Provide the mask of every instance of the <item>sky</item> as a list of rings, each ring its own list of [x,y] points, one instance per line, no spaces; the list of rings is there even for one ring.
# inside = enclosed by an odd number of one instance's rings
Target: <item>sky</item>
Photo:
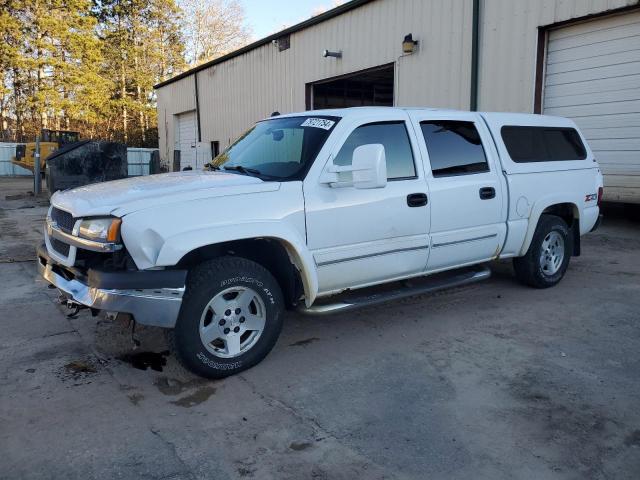
[[[336,6],[345,1],[335,0],[239,0],[244,7],[247,24],[252,30],[254,40],[258,40],[278,31],[307,19],[312,16],[320,13]]]

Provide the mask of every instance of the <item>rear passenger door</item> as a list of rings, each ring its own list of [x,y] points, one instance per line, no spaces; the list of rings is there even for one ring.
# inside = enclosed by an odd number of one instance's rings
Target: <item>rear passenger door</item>
[[[427,270],[433,272],[488,260],[498,255],[506,233],[505,188],[494,145],[487,127],[478,114],[457,112],[443,114],[413,112],[411,116],[418,135],[429,186],[431,210],[431,249]]]

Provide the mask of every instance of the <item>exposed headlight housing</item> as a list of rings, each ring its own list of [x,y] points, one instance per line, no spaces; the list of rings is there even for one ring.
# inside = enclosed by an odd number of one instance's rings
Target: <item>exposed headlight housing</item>
[[[107,243],[117,243],[120,239],[120,227],[122,222],[120,218],[108,217],[104,218],[88,218],[81,221],[78,232],[79,237],[90,240]]]

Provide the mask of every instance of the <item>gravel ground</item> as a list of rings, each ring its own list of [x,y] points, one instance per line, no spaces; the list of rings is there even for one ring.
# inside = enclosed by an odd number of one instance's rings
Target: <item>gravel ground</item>
[[[73,319],[35,274],[34,247],[39,240],[47,201],[26,196],[28,179],[0,179],[0,373],[0,479],[210,479],[356,479],[640,479],[640,224],[609,217],[600,230],[583,239],[583,257],[573,258],[568,274],[558,287],[540,292],[515,283],[510,262],[492,264],[493,279],[480,284],[332,317],[312,318],[288,313],[282,335],[268,359],[245,373],[220,381],[205,381],[183,370],[168,353],[162,330],[142,327],[135,331],[142,345],[134,351],[128,325],[83,313]]]

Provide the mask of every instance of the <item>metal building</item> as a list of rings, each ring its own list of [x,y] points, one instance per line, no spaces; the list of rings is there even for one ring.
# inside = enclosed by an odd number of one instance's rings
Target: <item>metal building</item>
[[[334,9],[156,85],[161,160],[169,169],[200,168],[256,121],[276,111],[282,113],[317,108],[369,105],[420,106],[478,110],[546,113],[574,118],[586,135],[604,169],[607,200],[640,202],[640,0],[353,0]]]

